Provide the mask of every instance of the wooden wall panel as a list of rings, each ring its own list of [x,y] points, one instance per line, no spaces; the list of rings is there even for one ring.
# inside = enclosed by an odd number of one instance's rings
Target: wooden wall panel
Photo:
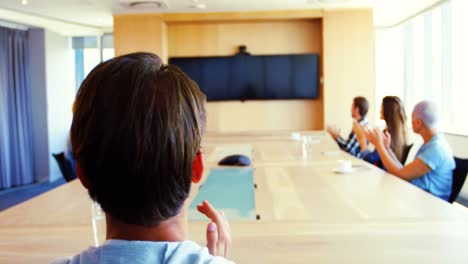
[[[142,51],[152,52],[157,54],[167,61],[167,27],[165,22],[158,15],[150,14],[140,14],[136,15],[134,14],[130,15],[126,14],[127,15],[114,15],[114,47],[116,56],[133,52]]]
[[[311,20],[272,21],[212,22],[201,22],[168,23],[168,41],[169,57],[206,56],[226,56],[236,54],[239,45],[246,45],[252,54],[279,54],[318,53],[322,58],[322,27],[320,19],[309,19]],[[270,101],[226,102],[208,103],[208,119],[207,130],[218,131],[305,130],[323,129],[323,99],[312,100]]]
[[[371,9],[359,9],[361,10],[331,11],[325,11],[323,21],[324,53],[324,85],[326,89],[324,97],[324,104],[325,120],[326,124],[336,124],[342,128],[342,135],[346,136],[351,129],[352,123],[350,111],[353,97],[360,95],[364,96],[369,100],[370,106],[370,111],[380,111],[376,109],[375,98],[375,60],[374,41],[373,14]],[[375,115],[371,114],[369,117],[373,123]]]
[[[255,22],[222,23],[218,22],[202,23],[183,23],[169,24],[168,35],[168,43],[169,53],[170,57],[197,56],[232,55],[236,53],[239,45],[246,45],[251,53],[256,55],[265,54],[289,54],[315,52],[321,53],[322,49],[322,29],[320,20],[305,20],[301,21],[277,21]]]
[[[258,101],[236,102],[209,102],[207,108],[207,130],[224,132],[235,131],[258,131],[285,130],[289,131],[298,130],[318,130],[322,129],[323,123],[323,109],[321,101],[305,100],[290,100],[286,101]]]
[[[230,102],[208,103],[208,130],[225,131],[322,129],[325,122],[338,124],[345,131],[350,130],[351,123],[349,111],[352,98],[358,95],[365,95],[370,101],[371,107],[375,107],[374,93],[375,79],[373,14],[371,9],[351,10],[280,12],[266,12],[187,14],[159,14],[115,15],[114,20],[114,36],[116,55],[137,51],[149,51],[157,53],[165,59],[170,56],[204,56],[231,55],[236,52],[238,45],[247,45],[250,52],[254,54],[289,54],[309,52],[316,52],[320,54],[325,88],[321,87],[321,99],[315,100]]]
[[[312,9],[307,10],[289,10],[267,11],[239,12],[219,12],[197,13],[167,13],[161,14],[162,19],[168,23],[177,22],[188,22],[192,23],[199,22],[230,22],[234,21],[238,22],[245,21],[256,21],[291,20],[305,19],[322,18],[323,14],[323,10]]]

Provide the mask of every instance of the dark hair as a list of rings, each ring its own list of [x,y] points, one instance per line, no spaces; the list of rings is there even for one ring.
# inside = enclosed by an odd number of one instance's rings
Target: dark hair
[[[400,98],[396,96],[385,96],[382,101],[382,110],[383,118],[386,122],[387,126],[387,130],[391,136],[391,146],[390,146],[392,150],[400,161],[402,160],[404,150],[406,147],[408,139],[407,138],[407,128],[406,126],[407,118],[404,106]]]
[[[206,98],[195,82],[175,66],[163,65],[159,57],[150,53],[134,53],[115,58],[100,64],[93,69],[81,85],[77,95],[71,133],[73,153],[84,175],[91,198],[99,203],[104,211],[116,219],[128,224],[153,226],[177,214],[188,196],[191,184],[192,164],[196,154],[199,150],[206,120],[205,107]]]
[[[364,117],[367,115],[369,107],[369,104],[366,98],[360,96],[354,98],[353,101],[355,107],[358,107],[360,115],[363,117]]]

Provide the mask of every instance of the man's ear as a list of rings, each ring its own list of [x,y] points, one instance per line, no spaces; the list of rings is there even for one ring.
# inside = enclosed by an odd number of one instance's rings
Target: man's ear
[[[418,129],[422,127],[424,124],[422,120],[418,118],[416,121],[416,124]]]
[[[86,178],[85,177],[83,173],[83,171],[79,163],[77,161],[76,164],[76,172],[79,179],[83,186],[87,189],[88,189],[89,185]]]
[[[194,159],[192,166],[192,182],[196,184],[199,183],[202,179],[203,174],[204,170],[204,165],[203,156],[201,152],[202,151],[198,151]]]

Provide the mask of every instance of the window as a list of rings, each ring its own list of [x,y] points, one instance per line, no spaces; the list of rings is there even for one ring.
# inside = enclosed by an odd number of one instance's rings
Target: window
[[[444,11],[451,19],[445,22],[447,25],[447,29],[450,31],[451,41],[446,48],[451,55],[448,62],[451,67],[452,72],[450,80],[452,96],[447,99],[447,105],[450,106],[452,112],[451,119],[451,127],[454,133],[456,133],[468,135],[468,121],[465,117],[468,107],[468,55],[468,36],[466,33],[466,26],[468,23],[468,17],[466,13],[468,9],[468,1],[464,0],[451,0],[452,8]]]
[[[414,105],[422,100],[431,100],[437,103],[440,111],[440,128],[445,132],[468,135],[468,121],[464,121],[465,101],[468,96],[468,48],[468,36],[463,29],[468,22],[468,17],[465,13],[468,8],[468,1],[462,0],[450,0],[395,27],[376,30],[376,99],[378,103],[386,95],[396,95],[402,98],[409,114]]]
[[[73,37],[72,44],[73,48],[75,51],[75,71],[77,90],[84,79],[91,70],[102,61],[105,61],[114,57],[113,38],[112,34],[106,34],[100,37],[93,36],[81,37]]]

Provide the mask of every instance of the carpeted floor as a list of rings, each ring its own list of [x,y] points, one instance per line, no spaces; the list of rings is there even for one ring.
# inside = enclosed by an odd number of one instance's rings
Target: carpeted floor
[[[59,186],[67,182],[61,177],[60,179],[53,182],[50,182],[34,184],[2,190],[0,192],[0,211],[1,211],[35,197],[41,194]]]

